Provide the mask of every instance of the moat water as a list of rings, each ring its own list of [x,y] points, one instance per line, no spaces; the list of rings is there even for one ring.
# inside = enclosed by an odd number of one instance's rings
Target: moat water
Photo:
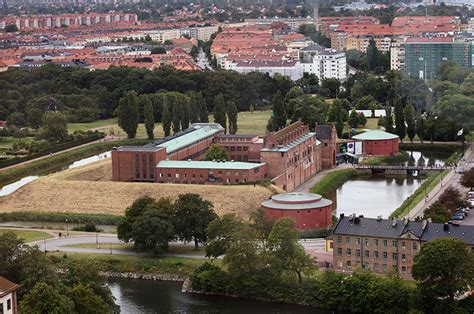
[[[109,285],[113,295],[116,299],[116,303],[121,307],[121,313],[229,313],[244,313],[251,314],[255,313],[270,314],[286,314],[301,313],[328,314],[332,312],[317,309],[312,307],[268,302],[240,299],[230,297],[205,295],[190,293],[183,293],[181,290],[182,282],[123,279],[109,279]]]

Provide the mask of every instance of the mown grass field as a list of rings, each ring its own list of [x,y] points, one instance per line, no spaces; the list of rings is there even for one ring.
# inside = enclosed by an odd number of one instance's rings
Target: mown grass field
[[[250,213],[259,208],[262,201],[267,199],[272,195],[281,191],[273,186],[267,187],[259,185],[241,185],[223,186],[176,184],[155,184],[135,182],[111,182],[111,162],[109,158],[86,166],[68,170],[46,176],[29,183],[10,195],[0,198],[0,212],[44,212],[102,214],[123,215],[125,209],[138,197],[146,195],[154,198],[167,197],[174,199],[180,194],[191,193],[197,193],[214,204],[214,210],[220,215],[227,213],[235,213],[247,220]]]
[[[3,234],[7,232],[12,232],[17,235],[17,237],[24,239],[25,242],[30,242],[46,239],[52,238],[52,235],[42,231],[24,230],[18,229],[0,228],[0,234]]]
[[[238,118],[238,134],[251,134],[264,135],[268,119],[271,117],[271,110],[265,110],[267,111],[240,112]],[[108,135],[112,135],[125,137],[126,133],[118,126],[117,118],[110,118],[112,119],[100,120],[89,123],[72,123],[68,124],[68,129],[70,133],[77,131],[96,130],[101,131]],[[147,136],[144,124],[139,124],[137,131],[137,138],[145,138]],[[156,123],[154,133],[156,137],[163,137],[163,131],[161,123]],[[209,116],[209,121],[213,123],[213,117],[211,113]]]

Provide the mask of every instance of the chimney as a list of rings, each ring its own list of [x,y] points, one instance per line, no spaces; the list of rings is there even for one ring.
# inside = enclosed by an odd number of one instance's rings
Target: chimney
[[[360,222],[360,218],[359,217],[355,217],[354,219],[354,223],[357,224]]]
[[[422,223],[422,230],[425,230],[427,226],[427,222],[428,224],[427,220],[423,220]]]
[[[344,213],[341,213],[340,216],[340,218],[344,218]]]
[[[377,216],[377,221],[381,221],[382,220],[382,216],[378,215],[380,216]]]
[[[392,221],[392,227],[396,227],[397,223],[397,219],[395,218],[393,218]]]
[[[448,231],[449,229],[449,224],[448,223],[444,223],[443,228],[444,231]]]

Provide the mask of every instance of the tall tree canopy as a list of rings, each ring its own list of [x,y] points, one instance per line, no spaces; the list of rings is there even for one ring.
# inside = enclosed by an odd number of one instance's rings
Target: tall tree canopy
[[[139,120],[138,101],[138,97],[136,91],[127,91],[124,95],[120,100],[116,112],[118,119],[118,124],[127,134],[128,138],[135,138],[138,126]]]

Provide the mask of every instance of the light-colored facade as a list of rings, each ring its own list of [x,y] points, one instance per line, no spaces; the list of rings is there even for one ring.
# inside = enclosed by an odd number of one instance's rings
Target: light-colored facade
[[[390,68],[391,70],[395,70],[404,71],[405,67],[405,49],[403,44],[398,42],[395,42],[391,44],[390,51]]]
[[[315,74],[321,80],[327,78],[335,78],[341,80],[345,80],[347,77],[347,69],[346,56],[344,52],[339,52],[334,49],[322,47],[316,44],[314,44],[302,49],[299,54],[302,68],[304,73]]]
[[[210,26],[194,27],[184,28],[180,29],[180,35],[187,35],[198,40],[205,41],[209,41],[212,35],[218,31],[219,27],[216,25],[212,25]]]
[[[144,36],[150,36],[151,40],[161,43],[167,42],[165,41],[170,40],[181,37],[180,30],[178,29],[157,29],[155,30],[148,30],[144,31]]]
[[[299,61],[289,60],[268,61],[268,60],[263,61],[255,60],[246,61],[242,60],[243,61],[230,62],[228,65],[229,69],[242,73],[258,72],[262,73],[267,74],[273,77],[276,73],[287,77],[295,81],[303,77],[303,69]]]

